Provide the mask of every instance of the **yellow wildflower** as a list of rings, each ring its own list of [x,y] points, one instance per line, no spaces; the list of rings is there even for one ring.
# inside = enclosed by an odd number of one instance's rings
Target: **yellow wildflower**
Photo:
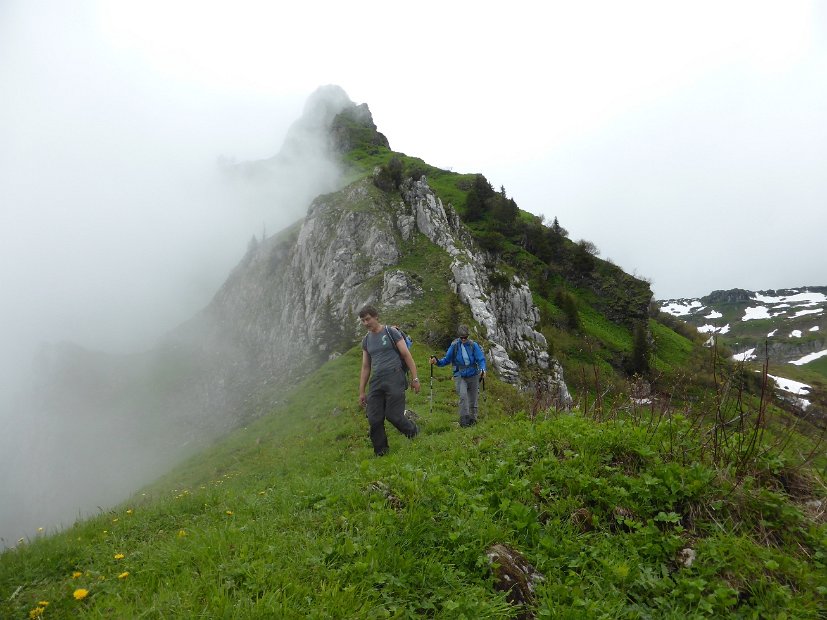
[[[114,559],[119,560],[124,558],[126,556],[122,553],[117,553],[114,555]]]
[[[42,618],[45,607],[37,607],[30,610],[29,614],[29,618],[33,620],[38,618]]]
[[[50,602],[46,601],[39,601],[38,604],[39,606],[44,607],[48,606]]]
[[[226,513],[228,516],[232,516],[234,514],[233,511],[227,510]]]
[[[133,510],[131,509],[127,509],[126,513],[129,515],[132,515],[133,514]]]
[[[118,579],[124,579],[129,576],[130,573],[127,571],[128,572],[124,572],[118,575]]]
[[[40,533],[44,532],[44,528],[42,527],[38,527],[37,529],[38,533]]]
[[[82,600],[87,597],[89,593],[87,589],[79,588],[74,591],[73,595],[76,600]]]
[[[74,571],[72,574],[72,578],[75,579],[81,577],[83,573],[79,571]]]
[[[117,523],[119,521],[119,517],[118,519],[117,517],[112,519],[112,523]]]
[[[183,529],[181,529],[180,531],[179,529],[178,536],[180,538],[182,538],[187,536],[187,532]]]

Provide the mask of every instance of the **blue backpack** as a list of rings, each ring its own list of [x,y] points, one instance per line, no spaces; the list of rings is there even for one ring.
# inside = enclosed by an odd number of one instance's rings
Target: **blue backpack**
[[[461,363],[460,347],[463,345],[461,339],[457,338],[454,342],[455,346],[454,351],[453,368],[458,372],[461,368],[465,368],[473,366],[477,368],[479,367],[476,361],[472,359],[472,364],[468,366]],[[471,349],[471,355],[473,356],[474,352],[475,342],[469,338],[467,342]]]

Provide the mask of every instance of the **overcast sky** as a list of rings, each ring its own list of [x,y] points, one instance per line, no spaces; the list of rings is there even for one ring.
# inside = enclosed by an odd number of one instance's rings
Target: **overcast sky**
[[[216,186],[215,163],[219,156],[253,160],[274,155],[308,95],[322,84],[339,84],[356,103],[367,102],[392,148],[459,172],[482,172],[527,211],[558,218],[573,239],[586,238],[627,271],[651,279],[657,297],[699,296],[716,289],[827,285],[823,242],[827,225],[827,11],[818,2],[439,2],[321,2],[183,1],[4,0],[0,2],[0,260],[3,331],[47,340],[68,338],[99,349],[129,350],[153,339],[202,307],[238,260],[252,234],[261,234],[265,218]],[[271,228],[291,223],[293,212],[268,216]]]

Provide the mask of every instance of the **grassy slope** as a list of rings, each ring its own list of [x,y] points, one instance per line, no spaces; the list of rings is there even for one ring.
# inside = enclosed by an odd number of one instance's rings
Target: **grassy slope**
[[[471,430],[457,428],[452,387],[443,368],[437,372],[433,415],[429,413],[429,376],[424,371],[423,393],[408,400],[420,416],[422,434],[412,442],[391,430],[391,455],[373,458],[362,411],[356,406],[359,354],[356,348],[322,368],[289,395],[275,412],[232,434],[118,508],[59,533],[31,540],[0,556],[0,618],[24,618],[44,600],[46,618],[303,618],[382,617],[507,618],[516,614],[493,587],[484,549],[494,542],[507,542],[520,549],[546,578],[537,590],[539,617],[756,617],[785,612],[795,618],[815,617],[825,604],[827,527],[815,524],[784,494],[748,480],[735,488],[727,476],[693,460],[667,457],[691,454],[695,434],[678,420],[655,428],[620,419],[598,423],[574,413],[534,421],[501,413],[515,399],[509,388],[491,380],[480,425]],[[687,546],[699,554],[691,568],[677,568],[676,554]],[[420,368],[430,352],[414,345]],[[71,597],[77,587],[90,593],[82,602]]]
[[[210,618],[401,617],[490,618],[516,615],[494,588],[484,551],[493,542],[507,542],[521,550],[546,577],[537,592],[540,617],[643,617],[762,616],[786,611],[793,617],[814,617],[824,601],[826,531],[780,490],[791,471],[780,457],[759,459],[749,477],[734,484],[728,471],[714,469],[699,454],[698,429],[652,411],[632,411],[625,419],[616,411],[597,422],[577,413],[527,420],[528,398],[490,378],[482,423],[472,431],[457,428],[453,389],[444,369],[435,371],[433,413],[429,413],[427,357],[457,321],[471,322],[467,311],[448,292],[448,258],[420,237],[406,246],[401,267],[420,278],[427,300],[383,317],[412,331],[424,394],[408,399],[421,418],[422,434],[411,443],[391,430],[391,456],[373,458],[363,413],[356,405],[359,353],[356,349],[322,367],[268,416],[231,435],[184,464],[126,504],[60,533],[26,542],[0,556],[0,617],[24,618],[44,600],[43,617],[197,617]],[[632,350],[631,331],[608,321],[587,303],[588,293],[580,296],[582,329],[577,333],[561,328],[558,319],[543,327],[571,379],[577,374],[614,373],[608,362]],[[653,320],[653,369],[667,377],[678,376],[698,354],[697,346]],[[462,207],[466,193],[459,187],[474,177],[435,169],[404,155],[405,168],[420,167],[443,200]],[[391,158],[387,148],[352,152],[355,176]],[[686,546],[698,552],[692,568],[678,568],[675,555]],[[559,308],[542,299],[547,316],[559,318]],[[71,597],[78,587],[90,592],[82,602]]]

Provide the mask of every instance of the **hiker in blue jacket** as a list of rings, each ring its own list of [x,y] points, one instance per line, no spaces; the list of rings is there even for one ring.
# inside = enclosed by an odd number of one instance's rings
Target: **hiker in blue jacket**
[[[452,364],[453,375],[457,392],[459,396],[459,420],[461,428],[475,425],[477,421],[479,388],[480,377],[485,377],[486,369],[486,361],[482,350],[478,344],[469,338],[469,328],[465,325],[460,325],[457,330],[458,338],[452,342],[445,355],[441,360],[433,356],[429,359],[431,364],[440,367]]]

